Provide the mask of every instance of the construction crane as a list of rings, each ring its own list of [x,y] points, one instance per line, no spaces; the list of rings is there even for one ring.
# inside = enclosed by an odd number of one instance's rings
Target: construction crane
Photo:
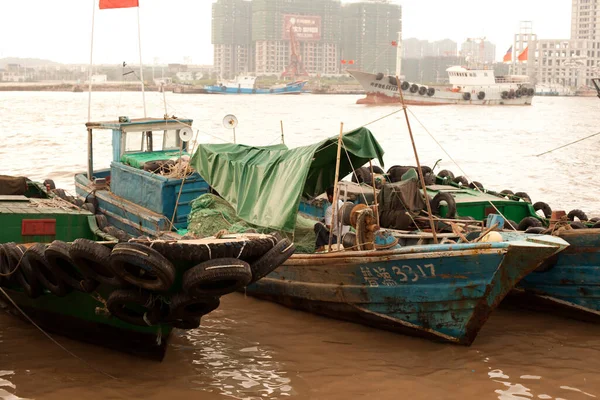
[[[476,61],[483,63],[484,56],[485,52],[485,43],[486,37],[482,37],[478,38],[467,38],[466,41],[469,42],[475,43],[479,43],[479,51],[478,60]]]
[[[290,44],[290,62],[283,73],[281,77],[291,77],[293,81],[299,76],[309,76],[302,61],[302,57],[300,54],[300,45],[295,33],[294,28],[294,24],[290,22],[289,26]]]

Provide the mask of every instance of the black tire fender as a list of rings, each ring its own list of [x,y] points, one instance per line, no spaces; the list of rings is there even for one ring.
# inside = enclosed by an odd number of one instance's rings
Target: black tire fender
[[[120,289],[112,291],[107,300],[107,307],[111,315],[127,323],[138,326],[151,326],[157,324],[160,319],[160,302],[156,301],[152,298],[151,294],[137,290],[126,290]]]
[[[419,95],[425,95],[427,92],[427,88],[425,86],[421,86],[418,91]]]
[[[59,297],[64,297],[69,292],[70,286],[61,278],[60,274],[56,273],[55,268],[52,264],[49,263],[45,256],[45,244],[37,243],[27,249],[25,257],[31,266],[37,279],[41,284],[45,288],[53,294]]]
[[[43,183],[44,187],[48,190],[51,190],[56,189],[56,186],[54,181],[50,179],[47,179],[43,181]]]
[[[444,200],[447,204],[448,211],[446,217],[447,218],[454,218],[456,214],[456,203],[454,197],[450,193],[442,192],[438,192],[435,196],[431,202],[430,206],[433,214],[440,216],[440,203]]]
[[[430,97],[434,96],[435,92],[435,88],[431,88],[430,86],[427,91],[427,95]]]
[[[524,231],[531,227],[542,227],[542,222],[536,218],[532,217],[524,217],[520,222],[517,228],[520,231]]]
[[[472,190],[473,189],[479,188],[479,190],[484,190],[484,189],[483,185],[480,182],[474,181],[469,184],[469,186]]]
[[[582,223],[583,222],[575,221],[570,221],[569,223],[572,228],[575,229],[585,229],[588,227]]]
[[[73,289],[85,293],[91,293],[97,288],[98,282],[93,279],[85,277],[79,270],[69,254],[69,249],[70,245],[61,241],[55,240],[45,249],[44,254],[47,261],[52,267],[55,273],[68,285]]]
[[[395,86],[397,86],[397,82],[398,84],[396,77],[392,76],[389,76],[388,79],[389,84]]]
[[[84,203],[81,207],[81,208],[90,212],[90,213],[94,214],[96,213],[96,209],[94,205],[90,203]]]
[[[575,217],[576,217],[581,221],[588,221],[588,217],[587,216],[582,210],[578,209],[573,209],[575,210],[571,210],[568,214],[567,217],[569,221],[574,221]]]
[[[552,210],[550,206],[546,203],[544,202],[536,202],[533,206],[534,210],[537,212],[538,210],[542,210],[545,217],[547,218],[551,218],[552,214]]]
[[[288,239],[282,239],[272,249],[255,262],[251,264],[252,278],[251,283],[253,283],[264,277],[285,262],[296,250],[295,245]]]
[[[477,98],[480,100],[484,100],[486,95],[484,91],[480,91],[479,93],[478,91]]]
[[[23,245],[13,245],[8,247],[9,261],[9,265],[10,271],[13,271],[15,277],[15,281],[21,286],[26,294],[31,298],[38,298],[43,292],[42,287],[32,267],[24,255],[27,250]]]
[[[91,240],[81,238],[75,240],[69,249],[69,255],[77,267],[82,273],[86,277],[111,286],[120,287],[127,286],[121,278],[115,275],[110,266],[110,261],[111,249]]]
[[[372,180],[370,170],[368,167],[363,167],[356,169],[352,174],[352,182],[357,183],[364,183],[371,184]]]
[[[443,170],[438,174],[437,175],[442,178],[446,178],[447,177],[451,179],[449,180],[453,180],[455,177],[453,173],[451,171],[447,170]]]
[[[511,230],[518,230],[518,228],[519,224],[516,222],[512,220],[506,220],[505,222],[504,229]]]
[[[383,73],[379,72],[378,74],[377,72],[376,79],[377,81],[378,79],[378,81],[383,79],[384,75]]]
[[[248,284],[252,278],[252,274],[250,266],[247,262],[234,258],[219,258],[201,263],[185,272],[183,276],[183,288],[186,293],[193,297],[216,296],[224,295],[240,289]]]
[[[410,87],[410,83],[406,81],[403,81],[401,85],[401,89],[404,91],[408,90]]]
[[[464,92],[462,98],[466,101],[470,101],[471,99],[471,94],[468,92]]]
[[[453,182],[454,182],[458,184],[462,184],[462,186],[469,186],[469,181],[463,176],[459,176],[455,178],[454,177]]]
[[[502,190],[500,193],[500,194],[509,199],[515,194],[510,190]]]
[[[102,230],[109,225],[106,216],[102,214],[96,214],[95,217],[98,228]]]
[[[413,93],[417,93],[419,89],[419,86],[415,84],[412,84],[410,87],[410,92]]]
[[[532,203],[531,198],[527,193],[523,192],[517,192],[513,195],[517,197],[518,197],[525,202]]]
[[[542,234],[548,229],[544,227],[535,227],[534,226],[527,228],[525,231],[525,233],[539,234]]]
[[[591,222],[595,223],[600,222],[600,217],[594,217],[590,219],[589,222]]]
[[[197,318],[210,313],[219,307],[220,301],[218,297],[193,297],[183,293],[178,293],[171,298],[169,308],[169,313],[165,322],[170,323],[174,321]]]
[[[110,268],[115,275],[139,288],[154,291],[168,291],[172,286],[175,280],[176,271],[174,266],[170,261],[157,251],[147,246],[137,243],[120,243],[115,246],[110,254]]]
[[[595,222],[593,226],[590,228],[596,229],[600,228],[600,221],[596,222]]]

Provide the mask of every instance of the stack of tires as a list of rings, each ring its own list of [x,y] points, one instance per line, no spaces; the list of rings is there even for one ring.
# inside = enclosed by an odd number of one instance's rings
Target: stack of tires
[[[28,248],[15,243],[0,244],[0,286],[24,291],[31,299],[45,295],[68,296],[73,290],[97,296],[96,290],[102,285],[102,293],[111,292],[106,299],[106,307],[112,316],[132,325],[149,326],[168,324],[181,329],[192,329],[200,326],[200,318],[218,307],[220,297],[244,287],[262,278],[284,262],[296,249],[288,239],[277,240],[273,235],[266,238],[235,242],[220,241],[214,244],[191,245],[184,242],[130,242],[117,244],[112,247],[87,239],[76,239],[72,244],[56,240],[49,245],[38,243]]]

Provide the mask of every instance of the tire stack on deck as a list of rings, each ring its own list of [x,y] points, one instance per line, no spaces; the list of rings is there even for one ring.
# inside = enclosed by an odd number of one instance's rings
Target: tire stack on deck
[[[263,238],[241,241],[224,241],[199,245],[187,244],[183,241],[175,242],[153,242],[147,241],[120,243],[111,247],[86,239],[76,239],[72,244],[54,240],[50,245],[37,243],[28,248],[14,243],[0,244],[0,275],[0,286],[24,291],[31,299],[46,295],[66,296],[73,291],[88,293],[96,298],[100,293],[105,294],[106,306],[112,316],[133,325],[148,326],[167,324],[183,329],[192,329],[200,326],[200,318],[218,307],[221,296],[240,289],[265,276],[285,261],[296,249],[288,239],[278,240],[274,235]]]

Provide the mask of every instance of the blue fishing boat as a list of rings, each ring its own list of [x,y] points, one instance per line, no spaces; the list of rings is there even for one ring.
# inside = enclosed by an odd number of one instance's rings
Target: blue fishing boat
[[[501,213],[508,220],[501,222],[504,229],[510,231],[515,229],[532,234],[551,234],[567,242],[570,247],[548,259],[532,273],[524,277],[506,300],[513,305],[558,313],[568,317],[591,321],[600,321],[600,224],[597,219],[590,219],[580,210],[573,210],[567,213],[561,212],[553,212],[551,207],[543,202],[532,202],[527,193],[504,190],[498,192],[485,188],[478,182],[468,182],[463,176],[455,177],[451,171],[443,170],[436,174],[429,174],[431,184],[427,186],[428,195],[433,199],[434,213],[440,218],[447,218],[459,220],[471,217],[478,221],[483,221],[492,213]],[[394,182],[411,167],[393,166],[387,172],[387,180]],[[368,169],[362,168],[356,174],[358,181],[371,182]],[[410,229],[408,225],[400,228]],[[478,186],[480,190],[476,190],[473,186]],[[557,216],[564,213],[562,219]],[[545,215],[538,215],[538,211]]]
[[[281,95],[298,94],[302,93],[304,87],[307,83],[307,81],[297,81],[289,83],[274,85],[268,88],[259,88],[256,84],[256,77],[252,76],[238,76],[235,80],[221,82],[217,85],[213,85],[205,86],[206,92],[210,94],[276,94]]]
[[[378,229],[370,207],[358,208],[350,218],[356,230],[356,238],[351,247],[357,246],[360,250],[344,249],[320,254],[295,254],[269,275],[246,288],[246,293],[291,307],[377,327],[467,345],[471,344],[493,310],[521,279],[539,267],[542,262],[566,247],[567,243],[560,238],[538,235],[505,236],[498,232],[494,243],[488,243],[489,236],[473,237],[474,243],[433,243],[433,234],[424,232],[391,235]],[[191,159],[194,169],[231,204],[240,218],[255,225],[289,232],[293,231],[302,197],[315,197],[335,182],[336,148],[337,138],[331,138],[313,145],[292,149],[255,147],[230,144],[201,146]],[[382,163],[383,150],[366,127],[343,135],[344,152],[348,155],[340,163],[340,177],[350,173],[353,165],[362,165],[375,157]],[[417,182],[413,179],[407,183],[410,192],[418,193]],[[386,238],[382,244],[377,244],[377,238]]]

